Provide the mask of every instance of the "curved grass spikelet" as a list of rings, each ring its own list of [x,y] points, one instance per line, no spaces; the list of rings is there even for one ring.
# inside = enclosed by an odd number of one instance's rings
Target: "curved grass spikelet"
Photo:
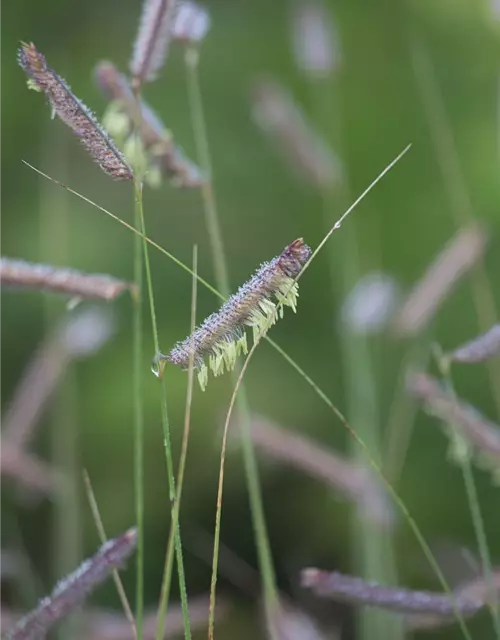
[[[194,357],[194,363],[198,370],[198,380],[203,390],[206,386],[209,368],[217,376],[233,368],[239,353],[247,353],[247,344],[244,326],[252,326],[254,343],[261,339],[278,319],[283,316],[283,305],[290,306],[295,312],[298,295],[298,286],[295,279],[311,255],[311,250],[302,239],[297,239],[278,256],[261,266],[253,276],[214,313],[207,317],[203,323],[188,337],[174,346],[168,355],[161,357],[172,363],[187,369],[190,357]],[[205,360],[208,356],[208,367]]]
[[[18,60],[19,64],[29,77],[31,87],[44,93],[53,110],[72,130],[81,141],[83,145],[104,172],[116,179],[126,179],[131,180],[133,176],[132,170],[123,155],[86,105],[74,95],[67,82],[49,67],[43,54],[38,51],[33,43],[29,44],[23,43],[18,51]]]

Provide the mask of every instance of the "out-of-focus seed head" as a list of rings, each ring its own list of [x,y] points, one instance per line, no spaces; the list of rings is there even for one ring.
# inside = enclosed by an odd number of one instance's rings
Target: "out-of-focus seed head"
[[[335,25],[333,17],[327,9],[324,2],[320,0],[301,0],[294,3],[292,18],[292,44],[295,60],[298,67],[303,73],[314,78],[321,78],[326,77],[335,72],[339,65],[341,60],[340,40]]]
[[[396,281],[392,276],[379,272],[372,272],[361,278],[348,295],[342,307],[342,319],[348,328],[355,333],[376,333],[383,329],[393,312],[397,302],[399,290]]]
[[[196,44],[202,41],[210,29],[211,23],[210,15],[206,9],[195,2],[186,1],[180,3],[177,9],[173,24],[172,36],[174,40],[184,43]]]

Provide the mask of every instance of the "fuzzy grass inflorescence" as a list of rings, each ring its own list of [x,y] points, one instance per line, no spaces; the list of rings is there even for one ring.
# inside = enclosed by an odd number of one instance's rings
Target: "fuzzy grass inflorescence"
[[[130,180],[133,176],[132,170],[123,155],[89,109],[73,93],[66,81],[49,67],[43,54],[38,51],[33,43],[29,44],[23,43],[18,52],[18,61],[20,65],[30,78],[32,88],[44,93],[48,100],[54,112],[67,124],[80,139],[84,146],[103,171],[114,178]]]
[[[198,380],[203,390],[207,383],[209,366],[215,376],[221,375],[224,371],[233,369],[238,355],[248,352],[244,325],[252,326],[254,343],[259,340],[283,313],[283,305],[290,306],[295,312],[298,293],[298,286],[295,279],[311,255],[311,250],[302,239],[297,239],[278,256],[266,263],[224,303],[218,312],[212,314],[189,336],[183,341],[176,344],[167,356],[160,357],[187,369],[191,357],[198,370]],[[209,363],[207,368],[205,361],[207,354]]]

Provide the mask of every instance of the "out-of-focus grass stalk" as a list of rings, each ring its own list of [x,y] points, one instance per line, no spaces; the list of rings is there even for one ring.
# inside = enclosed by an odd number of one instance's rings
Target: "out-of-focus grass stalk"
[[[346,396],[347,418],[367,446],[371,456],[378,466],[382,466],[382,440],[379,421],[378,392],[372,351],[369,339],[365,334],[353,332],[346,321],[338,323],[342,360],[342,371]],[[353,514],[354,565],[356,573],[367,580],[377,580],[384,584],[397,584],[397,571],[391,531],[379,527],[373,522],[367,523],[362,511],[356,508]],[[352,220],[343,229],[341,242],[332,250],[328,251],[333,293],[336,298],[340,292],[340,299],[344,300],[362,275],[359,258],[359,243],[356,233],[356,221]],[[340,102],[335,94],[339,87],[330,76],[325,82],[316,79],[310,87],[316,124],[328,135],[341,159],[341,140],[342,120]],[[359,629],[358,637],[362,639],[381,638],[402,639],[404,635],[403,622],[396,616],[379,610],[360,608],[357,612]],[[335,212],[344,209],[349,200],[349,187],[346,167],[343,165],[341,181],[336,185],[322,187],[324,227],[330,229]],[[350,438],[349,447],[353,460],[363,464],[368,464],[367,458],[356,442]]]
[[[423,335],[411,338],[412,342],[403,357],[392,403],[390,408],[383,449],[383,469],[388,480],[396,486],[400,480],[415,423],[415,418],[417,411],[417,403],[406,390],[406,374],[411,367],[418,369],[425,369],[429,358],[432,330],[426,330]]]
[[[73,362],[69,362],[63,379],[55,394],[48,414],[50,418],[50,436],[51,458],[55,469],[63,474],[65,479],[64,490],[59,492],[54,496],[53,514],[53,546],[51,551],[52,579],[54,583],[72,571],[81,562],[82,554],[79,483],[77,387]],[[41,259],[51,264],[62,265],[71,264],[71,236],[66,191],[47,189],[43,187],[41,192],[40,231]],[[44,153],[45,159],[44,164],[53,167],[55,173],[63,177],[67,172],[66,156],[67,152],[65,132],[51,135],[44,148],[51,150]],[[47,334],[53,331],[62,314],[65,310],[60,301],[50,296],[44,296],[45,329]],[[59,638],[74,636],[78,625],[79,614],[73,614],[64,621],[57,632]]]
[[[185,638],[190,639],[191,635],[187,597],[179,522],[176,516],[178,512],[176,508],[176,485],[174,472],[168,411],[167,392],[164,380],[161,378],[161,413],[165,453],[169,483],[169,496],[171,505],[172,525],[174,532],[174,544],[176,555]],[[155,308],[154,295],[146,234],[145,221],[143,207],[143,190],[142,177],[135,176],[134,181],[136,216],[142,236],[142,252],[144,257],[146,281],[149,301],[155,356],[160,353],[160,349]]]
[[[457,228],[476,219],[475,213],[462,171],[453,132],[440,89],[431,57],[423,43],[413,36],[411,43],[411,58],[418,90],[423,104],[443,181],[449,200],[451,213]],[[481,258],[472,274],[472,293],[478,319],[478,325],[481,332],[486,332],[497,320],[495,302],[484,262]],[[491,582],[491,561],[472,470],[470,460],[464,459],[461,464],[468,501],[482,562],[486,582]],[[500,417],[500,361],[493,358],[487,361],[490,376],[493,399],[496,404],[498,414]],[[500,614],[498,604],[490,608],[496,635],[500,639]],[[442,371],[451,393],[454,395],[453,385],[447,371]]]
[[[187,48],[185,52],[185,61],[191,118],[197,152],[197,160],[201,169],[205,174],[206,181],[202,187],[202,196],[205,218],[218,290],[226,299],[230,294],[230,286],[228,272],[213,185],[212,166],[198,71],[199,58],[198,51],[194,48]],[[250,431],[250,413],[246,390],[242,384],[237,399],[238,421],[242,435],[241,441],[247,486],[248,490],[260,571],[262,579],[267,621],[273,635],[275,614],[278,600],[273,562],[265,519],[260,481],[256,457]],[[238,379],[238,370],[234,370],[233,381]],[[220,541],[214,539],[214,550]]]
[[[143,450],[144,434],[143,395],[143,340],[142,336],[143,326],[142,316],[143,270],[142,256],[143,248],[141,235],[136,234],[134,238],[134,280],[137,292],[137,296],[134,301],[133,322],[133,403],[134,425],[134,480],[137,535],[136,578],[136,600],[135,615],[138,640],[143,640],[144,595],[144,454]],[[135,219],[135,226],[140,233],[141,221],[136,206]]]
[[[495,596],[495,590],[493,587],[493,572],[491,560],[485,528],[481,510],[471,462],[469,454],[465,452],[465,455],[461,455],[459,463],[462,471],[467,498],[479,553],[481,560],[485,583],[491,586],[491,595],[488,599],[488,607],[491,613],[494,630],[497,640],[500,640],[500,611],[498,595]],[[451,398],[456,400],[457,398],[450,370],[450,363],[442,357],[437,357],[437,363],[445,385]],[[452,428],[452,432],[455,437],[459,437],[457,428]],[[495,598],[494,602],[491,598]]]
[[[410,39],[411,45],[411,60],[419,93],[428,123],[438,165],[441,171],[444,186],[449,200],[450,210],[457,229],[469,223],[477,220],[462,170],[453,132],[440,89],[431,57],[426,47],[415,36]],[[471,274],[472,293],[478,321],[479,331],[484,334],[497,320],[497,312],[491,286],[483,259],[480,258]],[[493,399],[496,404],[497,413],[500,417],[500,360],[492,358],[487,363],[490,377]]]
[[[170,591],[173,562],[174,540],[174,532],[179,516],[187,452],[189,438],[194,375],[194,358],[191,354],[188,369],[188,377],[183,435],[177,480],[177,498],[174,506],[175,515],[172,520],[167,548],[157,619],[156,640],[164,639],[166,614]],[[197,275],[197,246],[193,250],[193,270],[191,311],[190,334],[194,332],[196,321]]]

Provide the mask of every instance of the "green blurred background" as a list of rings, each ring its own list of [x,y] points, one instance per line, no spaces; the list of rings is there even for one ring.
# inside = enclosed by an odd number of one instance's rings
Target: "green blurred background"
[[[288,313],[271,334],[344,411],[348,410],[338,322],[343,296],[340,276],[331,285],[327,253],[340,257],[336,267],[341,270],[345,226],[357,231],[359,276],[377,268],[391,273],[406,290],[457,229],[411,62],[411,38],[419,38],[432,58],[449,119],[476,219],[485,223],[491,235],[485,263],[497,301],[500,305],[499,131],[500,23],[488,4],[474,0],[407,2],[396,0],[330,2],[340,40],[341,62],[331,81],[314,85],[296,66],[290,40],[290,2],[212,1],[208,3],[213,25],[201,49],[201,81],[214,168],[214,182],[233,288],[263,262],[301,235],[314,247],[324,235],[321,197],[315,188],[294,174],[251,119],[250,86],[256,75],[267,72],[289,87],[306,112],[319,117],[318,128],[335,147],[348,173],[352,192],[356,197],[409,142],[414,145],[405,158],[364,200],[303,277],[298,315]],[[2,21],[3,255],[132,278],[133,238],[130,232],[94,208],[43,179],[20,162],[26,160],[131,223],[133,219],[132,186],[111,181],[100,172],[60,120],[51,120],[42,97],[26,90],[26,78],[16,63],[18,41],[33,41],[78,95],[100,116],[107,104],[91,79],[95,63],[107,58],[126,71],[141,4],[130,0],[13,2],[4,4]],[[76,469],[80,505],[67,512],[77,539],[55,543],[56,510],[51,500],[25,501],[7,480],[2,489],[3,547],[27,551],[32,570],[21,577],[31,588],[8,590],[9,604],[28,607],[54,583],[59,553],[90,555],[99,543],[79,473],[88,470],[109,536],[134,524],[131,302],[125,295],[116,302],[117,334],[97,355],[71,367],[60,392],[38,428],[33,448],[46,460],[64,450],[67,421],[78,438]],[[352,571],[350,508],[320,483],[282,466],[261,464],[266,516],[281,589],[301,601],[296,579],[300,568],[309,565]],[[477,551],[460,470],[446,460],[448,442],[434,420],[419,412],[402,478],[396,487],[428,541],[453,543]],[[198,538],[213,532],[222,420],[232,389],[227,376],[210,382],[205,394],[195,389],[191,436],[181,520],[187,543],[186,570],[190,593],[207,592],[210,571]],[[342,452],[349,447],[345,430],[302,379],[264,342],[246,374],[251,409]],[[169,501],[161,432],[157,380],[147,373],[145,381],[146,443],[146,602],[153,605],[158,594],[169,521]],[[199,273],[212,283],[214,278],[199,193],[166,186],[144,194],[148,234],[183,262],[190,263],[193,243],[199,246]],[[39,294],[4,292],[2,296],[2,407],[6,406],[27,363],[48,331],[46,298]],[[188,333],[191,277],[163,256],[151,251],[161,344],[164,350]],[[181,46],[174,46],[160,80],[146,87],[145,98],[157,110],[191,158],[195,153]],[[253,567],[257,566],[240,451],[233,448],[228,459],[222,522],[222,542]],[[385,429],[406,344],[389,336],[374,336],[371,346],[378,411],[372,429]],[[464,278],[440,311],[433,336],[447,350],[479,333],[469,280]],[[399,522],[395,537],[401,584],[440,590],[405,522]],[[457,390],[487,415],[498,419],[484,366],[457,370]],[[493,561],[500,556],[499,494],[487,473],[475,473]],[[229,622],[227,637],[258,637],[252,599],[222,576],[219,585],[237,604]],[[179,452],[187,376],[178,369],[166,369],[174,447]],[[215,296],[199,287],[198,319],[217,308]],[[111,581],[91,601],[119,608]],[[485,614],[471,625],[480,638],[488,638],[492,627]],[[145,372],[154,351],[145,309]],[[327,214],[333,224],[345,202],[333,196]],[[50,300],[50,315],[55,319],[66,314],[64,301]],[[135,580],[132,561],[123,577],[131,594]],[[432,637],[459,637],[457,627]]]

